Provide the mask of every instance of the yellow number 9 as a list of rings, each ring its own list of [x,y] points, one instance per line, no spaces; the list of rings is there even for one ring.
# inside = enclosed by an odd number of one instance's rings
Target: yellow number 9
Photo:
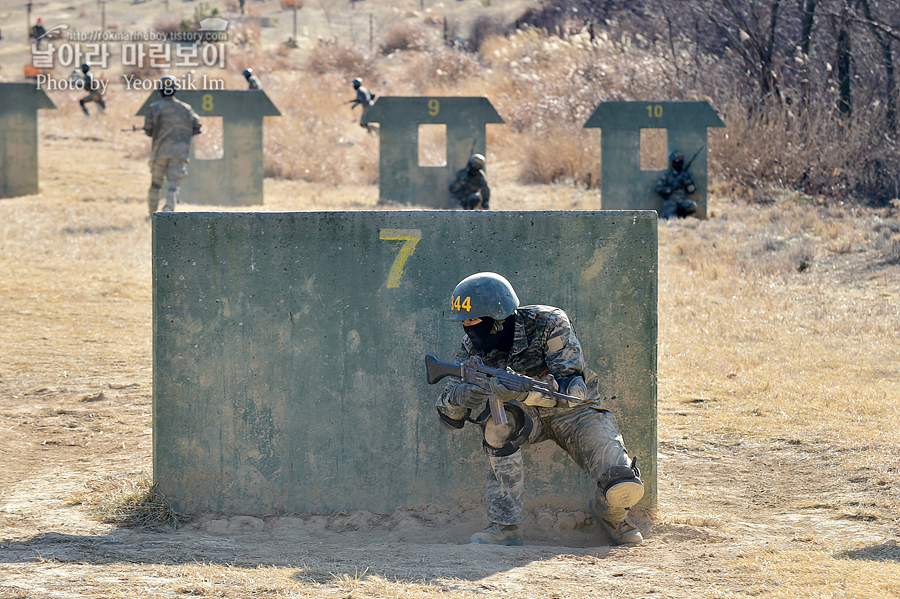
[[[212,111],[214,106],[213,102],[213,98],[211,94],[205,94],[202,98],[202,110],[207,111]]]
[[[428,111],[431,116],[435,116],[439,113],[440,107],[439,101],[436,99],[430,99],[428,102]]]

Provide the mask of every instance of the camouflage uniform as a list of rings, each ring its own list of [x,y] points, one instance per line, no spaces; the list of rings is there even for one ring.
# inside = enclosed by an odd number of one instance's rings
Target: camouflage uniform
[[[473,355],[479,355],[487,366],[501,369],[510,368],[517,373],[541,380],[551,373],[557,380],[574,375],[582,375],[587,389],[585,403],[577,406],[562,405],[550,406],[521,404],[536,424],[525,445],[551,439],[563,449],[600,485],[611,468],[618,466],[630,467],[632,463],[627,453],[614,415],[603,407],[597,374],[585,367],[583,352],[564,310],[548,306],[535,305],[519,307],[516,311],[514,340],[509,353],[496,349],[484,355],[475,349],[467,335],[455,360],[460,364]],[[488,455],[486,475],[486,489],[489,506],[488,514],[490,522],[506,525],[520,525],[525,517],[523,502],[524,476],[522,450],[518,449],[511,455],[500,457]],[[627,509],[610,507],[598,485],[594,509],[608,525],[614,527],[626,518]],[[450,403],[453,388],[461,381],[456,377],[448,382],[437,402],[438,410],[455,421],[466,417],[466,410]]]
[[[355,108],[358,105],[362,105],[363,109],[360,119],[360,126],[370,131],[374,129],[367,123],[363,122],[374,101],[374,95],[364,86],[360,85],[356,90],[356,99],[352,101],[351,108]]]
[[[152,181],[148,194],[148,206],[151,214],[156,211],[160,198],[160,193],[163,183],[167,183],[165,211],[175,210],[180,183],[187,174],[187,165],[190,155],[190,147],[192,136],[200,133],[201,127],[200,118],[189,105],[173,97],[164,97],[151,105],[146,115],[143,129],[147,135],[153,138],[150,161]]]
[[[92,73],[89,71],[83,74],[84,88],[89,94],[79,101],[81,108],[86,115],[90,114],[85,104],[89,102],[96,102],[100,107],[100,111],[105,111],[106,106],[101,93],[100,83],[96,81]]]
[[[248,89],[255,90],[261,90],[262,86],[260,81],[255,75],[251,75],[247,77],[248,85]]]
[[[451,194],[459,203],[462,208],[468,210],[477,208],[480,204],[483,209],[489,209],[490,191],[484,170],[467,167],[457,170],[449,186],[449,190]]]
[[[654,190],[663,197],[663,208],[659,218],[668,219],[674,216],[683,217],[689,216],[695,213],[697,209],[696,203],[692,200],[685,196],[696,191],[696,186],[690,171],[678,171],[671,165],[659,179]]]

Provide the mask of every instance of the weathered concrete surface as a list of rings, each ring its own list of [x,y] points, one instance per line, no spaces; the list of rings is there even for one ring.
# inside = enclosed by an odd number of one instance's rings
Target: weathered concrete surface
[[[640,129],[655,128],[667,129],[668,152],[680,149],[684,154],[686,163],[702,147],[690,169],[697,187],[696,192],[688,197],[697,203],[697,217],[706,219],[707,215],[707,127],[725,127],[724,123],[708,103],[709,102],[602,102],[584,124],[585,128],[601,128],[601,205],[604,210],[662,210],[662,198],[654,192],[655,184],[664,171],[656,169],[643,170],[640,166]]]
[[[654,211],[560,212],[378,211],[374,212],[246,213],[157,213],[153,218],[153,454],[155,482],[177,509],[190,513],[207,510],[246,514],[305,513],[365,508],[377,512],[436,499],[450,501],[484,497],[484,461],[480,433],[473,424],[456,433],[439,427],[434,406],[441,386],[426,383],[424,355],[453,359],[464,332],[447,317],[451,293],[459,280],[478,271],[494,271],[510,278],[523,304],[546,303],[564,308],[571,317],[591,368],[597,371],[619,421],[630,453],[638,458],[648,486],[643,505],[656,504],[657,219]],[[526,506],[584,507],[596,487],[557,446],[547,442],[526,449]]]
[[[12,83],[0,83],[0,198],[39,194],[39,169],[37,113],[39,109],[56,108],[51,99],[33,82],[16,82]]]
[[[263,189],[264,168],[263,157],[263,116],[281,116],[279,112],[263,90],[180,90],[175,97],[188,104],[202,117],[222,117],[223,129],[223,157],[219,159],[198,159],[193,156],[193,146],[187,175],[180,186],[179,202],[187,204],[211,204],[229,206],[241,206],[260,205],[264,204]],[[137,116],[144,116],[152,103],[160,99],[159,91],[154,91],[137,112]]]
[[[436,208],[454,208],[454,203],[448,191],[449,182],[455,171],[465,166],[472,153],[486,154],[486,124],[500,124],[504,122],[486,97],[443,97],[423,96],[419,97],[383,97],[378,99],[366,115],[364,122],[379,123],[379,186],[380,200]],[[418,166],[418,128],[420,124],[446,124],[446,166]]]

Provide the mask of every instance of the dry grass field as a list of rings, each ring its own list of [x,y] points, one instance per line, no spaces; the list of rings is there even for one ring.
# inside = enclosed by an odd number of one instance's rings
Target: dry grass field
[[[386,515],[361,512],[257,518],[207,513],[176,521],[151,494],[151,335],[150,222],[146,215],[148,138],[127,131],[144,96],[113,88],[105,116],[84,118],[72,92],[50,94],[60,109],[40,113],[41,194],[0,201],[0,598],[230,597],[419,598],[455,597],[654,598],[740,597],[889,599],[900,595],[900,204],[878,209],[771,188],[762,203],[720,175],[730,142],[712,135],[710,219],[659,223],[659,509],[637,515],[647,541],[637,547],[614,547],[589,518],[573,529],[532,531],[524,548],[468,546],[468,535],[482,527],[483,506],[415,506]],[[270,211],[392,209],[377,203],[377,141],[355,124],[359,114],[337,105],[351,96],[346,72],[334,66],[316,74],[306,58],[327,62],[314,40],[309,47],[285,55],[265,44],[236,51],[234,61],[256,59],[267,91],[284,116],[266,121],[265,205],[254,209]],[[489,63],[471,74],[459,55],[401,53],[369,58],[374,80],[393,93],[485,92],[511,126],[489,128],[488,176],[493,188],[492,210],[599,209],[599,191],[576,173],[598,172],[596,133],[548,133],[549,152],[570,162],[556,184],[531,181],[526,173],[549,163],[547,143],[528,143],[536,130],[583,121],[578,103],[539,123],[528,122],[541,108],[516,112],[527,98],[514,96],[527,72],[500,76],[512,63]],[[577,51],[541,48],[546,40],[525,37],[484,42],[488,55],[537,59],[558,50],[574,61]],[[346,32],[352,21],[346,8],[324,11],[334,3],[305,3],[309,27]],[[606,65],[619,100],[642,92],[655,67],[648,58],[646,73]],[[420,75],[439,59],[460,67],[460,79],[437,84]],[[274,35],[287,38],[290,14],[271,3],[252,3],[253,10],[281,16]],[[156,7],[123,3],[118,12],[152,23]],[[591,98],[548,76],[541,80],[561,96]],[[3,1],[0,12],[22,22],[21,9]],[[224,75],[231,87],[240,85],[239,64]],[[17,65],[1,50],[4,77]],[[368,2],[386,15],[392,14],[388,2]],[[200,203],[186,208],[206,211],[228,209]]]

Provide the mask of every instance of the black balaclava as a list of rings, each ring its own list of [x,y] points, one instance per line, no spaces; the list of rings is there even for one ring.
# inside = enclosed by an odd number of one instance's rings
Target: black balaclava
[[[511,349],[514,339],[515,325],[515,312],[500,323],[490,317],[483,317],[479,323],[471,326],[464,326],[465,331],[475,349],[484,353],[488,353],[496,349],[507,352]]]

